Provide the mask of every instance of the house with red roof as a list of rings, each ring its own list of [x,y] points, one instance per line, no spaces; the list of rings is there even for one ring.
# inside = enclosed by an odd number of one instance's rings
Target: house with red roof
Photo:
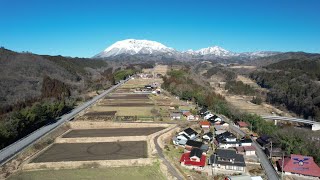
[[[248,125],[246,122],[242,121],[238,121],[236,124],[241,128],[245,128],[249,126]]]
[[[189,152],[182,154],[181,159],[180,157],[180,162],[182,166],[188,168],[188,169],[199,170],[203,170],[204,167],[206,163],[206,156],[204,155],[202,150],[197,148],[194,148]]]
[[[201,129],[202,127],[202,131],[203,129],[205,133],[209,132],[210,130],[211,123],[208,121],[201,121],[199,122]]]
[[[291,153],[290,157],[286,157],[283,159],[278,160],[276,164],[279,171],[282,171],[282,164],[283,166],[283,172],[286,174],[294,174],[308,176],[316,177],[320,177],[320,170],[319,166],[315,163],[313,157],[300,155],[292,154]]]

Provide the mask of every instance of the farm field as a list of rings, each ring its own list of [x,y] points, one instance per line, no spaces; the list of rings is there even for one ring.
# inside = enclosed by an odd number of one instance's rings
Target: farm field
[[[51,146],[39,153],[28,159],[26,163],[22,166],[22,170],[10,179],[47,179],[50,175],[54,179],[86,179],[151,179],[166,179],[160,171],[159,164],[155,166],[154,164],[157,160],[156,151],[153,143],[154,134],[167,128],[168,126],[161,124],[155,124],[150,121],[171,121],[168,117],[170,113],[171,106],[176,104],[180,107],[189,106],[167,93],[153,94],[139,91],[137,88],[144,88],[145,86],[155,82],[162,82],[162,79],[142,79],[134,78],[129,81],[96,103],[70,122],[70,130],[56,139]],[[106,167],[118,172],[114,173],[104,172]],[[86,172],[83,178],[78,176],[81,172]],[[132,122],[126,123],[129,121],[137,121],[137,123]],[[54,170],[54,175],[49,174]]]
[[[151,109],[152,111],[153,106],[147,107],[119,107],[107,106],[109,107],[103,106],[96,106],[91,109],[94,111],[99,111],[97,112],[103,111],[107,109],[109,111],[117,111],[117,116],[152,116]]]
[[[50,170],[28,171],[22,172],[10,177],[9,180],[59,180],[63,179],[72,180],[81,180],[88,179],[92,180],[113,179],[124,180],[128,179],[135,180],[148,179],[159,180],[163,180],[167,179],[162,173],[158,164],[154,163],[155,164],[149,166],[135,167],[137,166],[129,167],[120,167],[98,168],[90,168],[72,169]]]
[[[80,129],[72,130],[63,136],[62,138],[71,138],[90,137],[106,137],[125,136],[146,136],[154,133],[164,129],[164,127],[149,127],[147,128],[122,128],[102,129]]]
[[[110,142],[88,143],[60,143],[54,144],[41,154],[31,161],[33,162],[31,163],[48,162],[73,161],[77,161],[100,160],[111,160],[126,159],[147,158],[147,143],[144,141],[133,141],[127,142],[123,142]]]

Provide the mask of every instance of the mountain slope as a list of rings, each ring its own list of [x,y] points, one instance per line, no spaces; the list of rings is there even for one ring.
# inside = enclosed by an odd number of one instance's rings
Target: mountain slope
[[[128,40],[119,41],[110,46],[103,51],[94,57],[97,58],[110,57],[120,55],[127,54],[125,55],[145,54],[149,55],[152,54],[154,55],[159,54],[173,54],[177,51],[173,49],[165,46],[163,44],[153,41],[144,40],[126,39]]]
[[[144,40],[127,39],[127,40],[118,41],[110,46],[100,53],[94,56],[93,58],[124,59],[130,56],[139,56],[140,59],[148,59],[153,60],[162,59],[160,56],[164,57],[164,59],[189,61],[192,60],[211,60],[222,61],[229,60],[232,62],[242,61],[247,59],[251,59],[259,57],[264,57],[272,55],[278,54],[278,52],[271,52],[267,51],[253,52],[237,53],[229,51],[217,46],[210,47],[197,50],[190,50],[181,52],[154,41]]]
[[[0,112],[3,107],[12,105],[18,103],[31,100],[42,96],[41,91],[44,77],[50,77],[66,84],[72,89],[72,93],[75,94],[88,89],[95,81],[101,78],[104,69],[109,67],[105,61],[88,59],[75,58],[71,58],[59,56],[44,56],[28,53],[18,53],[0,47]]]

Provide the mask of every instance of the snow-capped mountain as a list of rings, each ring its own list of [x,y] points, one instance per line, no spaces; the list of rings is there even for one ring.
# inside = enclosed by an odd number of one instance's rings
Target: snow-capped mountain
[[[208,55],[213,55],[217,56],[224,57],[234,56],[236,54],[234,53],[229,51],[222,48],[218,46],[212,46],[214,47],[210,47],[197,50],[196,51],[190,50],[183,52],[184,53],[190,54],[194,56],[198,56],[199,55],[203,56]]]
[[[110,46],[100,53],[93,57],[96,58],[113,58],[121,56],[122,57],[135,55],[140,57],[145,56],[149,57],[151,56],[164,57],[172,59],[181,60],[204,59],[209,60],[213,60],[217,58],[222,59],[237,58],[242,60],[245,59],[252,59],[260,57],[264,57],[274,55],[279,53],[277,52],[271,52],[265,51],[253,52],[237,53],[226,50],[218,46],[209,47],[197,50],[191,50],[180,52],[172,48],[166,46],[158,42],[154,41],[144,40],[129,39],[125,40],[119,41]]]
[[[168,55],[176,53],[176,50],[175,50],[155,41],[143,40],[128,39],[126,40],[119,41],[110,46],[102,52],[95,56],[96,57],[109,57],[126,54],[126,55],[130,55],[143,54],[149,55],[154,54],[152,55],[159,54],[168,54]]]

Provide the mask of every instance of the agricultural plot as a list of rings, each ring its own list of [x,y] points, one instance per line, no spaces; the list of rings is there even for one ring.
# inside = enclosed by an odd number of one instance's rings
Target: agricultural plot
[[[103,111],[107,109],[107,110],[112,111],[117,111],[117,116],[152,116],[151,110],[153,109],[153,106],[145,107],[123,107],[107,106],[95,106],[97,107],[93,107],[92,110],[97,111]]]
[[[120,99],[125,100],[135,100],[135,99],[139,100],[143,99],[148,100],[149,98],[148,99],[148,94],[113,94],[104,98],[107,99],[112,99],[116,100]]]
[[[113,179],[124,180],[128,179],[133,180],[150,179],[157,180],[163,180],[167,179],[165,175],[161,172],[159,164],[154,164],[146,166],[121,167],[96,168],[90,168],[68,169],[53,170],[27,171],[21,172],[8,178],[11,180],[59,180],[63,179],[72,180],[85,180],[83,179],[98,180],[109,179],[111,180]]]
[[[93,117],[102,116],[114,116],[115,115],[117,111],[105,111],[101,112],[89,112],[84,115],[87,116],[95,116]]]
[[[102,129],[78,129],[72,130],[68,133],[63,136],[62,138],[71,138],[90,137],[106,137],[125,136],[146,136],[162,130],[165,128],[163,127],[148,127],[144,128],[122,128]]]
[[[143,158],[147,158],[147,142],[143,141],[130,141],[126,142],[109,142],[87,143],[60,143],[54,144],[48,149],[31,161],[32,163],[49,162],[74,161],[81,161],[104,160],[111,160],[130,159]]]

